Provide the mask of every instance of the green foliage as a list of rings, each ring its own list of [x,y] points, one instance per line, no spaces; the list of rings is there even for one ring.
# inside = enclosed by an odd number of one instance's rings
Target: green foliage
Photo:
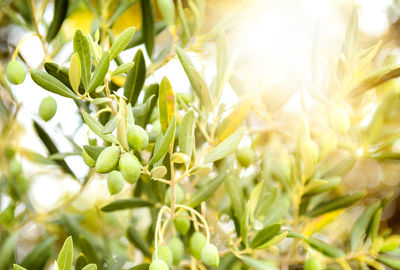
[[[55,0],[51,23],[43,19],[38,10],[46,11],[48,2],[22,1],[2,2],[10,20],[6,23],[36,34],[43,46],[46,61],[32,69],[22,57],[17,59],[21,41],[6,65],[0,85],[0,126],[0,197],[10,201],[0,212],[0,269],[46,269],[55,262],[60,270],[126,269],[129,264],[132,270],[201,269],[250,269],[263,270],[284,268],[335,269],[400,268],[400,236],[381,225],[383,212],[393,197],[353,188],[349,190],[343,180],[364,161],[374,161],[380,166],[397,164],[400,156],[397,151],[400,87],[396,79],[400,74],[390,55],[381,67],[376,56],[384,53],[378,44],[364,50],[360,49],[357,12],[352,15],[336,68],[330,68],[322,85],[310,85],[309,95],[319,106],[325,108],[318,119],[306,108],[301,108],[292,120],[287,119],[284,108],[289,102],[289,96],[255,92],[236,76],[235,57],[230,54],[229,29],[233,19],[228,18],[215,25],[203,25],[206,0],[75,1]],[[14,87],[7,83],[24,85],[26,68],[37,86],[74,102],[80,115],[77,132],[64,134],[47,123],[33,122],[33,128],[48,154],[43,155],[19,145],[18,111],[21,105],[13,95]],[[27,172],[20,161],[31,163],[56,179],[70,177],[78,187],[76,193],[67,194],[49,211],[38,209],[29,192],[36,173]],[[64,110],[64,104],[47,96],[39,105],[39,116],[45,121],[73,121],[55,116],[57,109]],[[186,75],[191,89],[181,89],[173,78],[157,74],[176,58],[182,67],[172,71]],[[18,255],[20,234],[29,225],[41,229],[31,248]],[[88,168],[83,177],[75,177],[70,156],[81,157]],[[215,73],[210,84],[207,76],[211,57],[207,57],[207,65],[201,60],[215,44]],[[90,27],[71,31],[74,17],[93,17]],[[142,21],[137,30],[131,25],[117,26],[129,15]],[[106,181],[110,197],[92,189],[101,181]],[[236,104],[221,98],[223,93],[238,99]],[[62,136],[70,145],[57,146]],[[146,57],[138,46],[143,44],[147,53]],[[130,53],[135,56],[125,62],[125,55]],[[376,108],[365,118],[371,104]],[[235,92],[228,92],[228,83]],[[72,41],[73,49],[65,45]]]

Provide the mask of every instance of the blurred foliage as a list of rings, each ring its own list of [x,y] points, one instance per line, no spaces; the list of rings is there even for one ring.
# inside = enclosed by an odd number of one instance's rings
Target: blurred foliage
[[[0,269],[159,269],[371,269],[400,268],[400,236],[386,224],[385,214],[395,199],[394,192],[375,183],[399,177],[399,131],[400,69],[395,56],[384,51],[382,42],[361,47],[357,10],[353,12],[347,28],[345,41],[336,62],[321,76],[319,58],[313,54],[311,79],[303,82],[307,89],[298,91],[301,107],[293,114],[285,109],[295,93],[278,84],[261,92],[247,88],[246,80],[236,73],[235,56],[229,48],[229,32],[239,20],[243,5],[238,5],[212,25],[207,20],[206,13],[212,3],[204,0],[107,0],[3,1],[0,8],[0,24],[7,29],[19,29],[28,35],[17,44],[9,44],[7,38],[1,37],[0,96]],[[14,97],[15,85],[24,82],[25,67],[29,70],[33,83],[65,100],[73,100],[81,117],[79,127],[88,130],[87,143],[83,144],[50,125],[59,104],[50,98],[42,101],[39,116],[32,121],[33,130],[47,152],[45,156],[19,145],[24,132],[17,117],[23,105]],[[80,186],[75,192],[66,192],[62,200],[47,211],[37,208],[32,193],[32,185],[38,175],[34,168],[40,168],[57,180],[68,179],[68,184]],[[191,87],[189,92],[179,92],[166,77],[156,82],[152,75],[173,60],[178,60],[182,68],[173,71],[186,74]],[[19,52],[20,46],[34,36],[40,40],[46,59],[37,67],[32,67]],[[90,169],[84,177],[77,177],[75,165],[67,161],[70,156],[80,156]],[[65,137],[72,145],[71,152],[61,152],[54,134]],[[100,181],[107,181],[109,196],[101,197],[93,186]],[[199,67],[210,68],[217,70],[210,84]],[[232,104],[222,98],[225,93],[238,97],[239,102]],[[134,52],[133,60],[127,60],[120,54]],[[299,82],[293,80],[293,87],[297,90]],[[24,91],[25,81],[17,91]],[[67,61],[61,60],[67,50]],[[216,51],[209,56],[209,47]]]

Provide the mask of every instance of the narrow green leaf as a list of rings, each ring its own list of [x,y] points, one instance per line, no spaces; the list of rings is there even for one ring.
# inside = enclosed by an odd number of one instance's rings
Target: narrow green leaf
[[[82,267],[82,270],[97,270],[97,265],[95,264],[90,264],[86,265],[83,269]]]
[[[84,86],[85,90],[86,89],[88,88],[91,76],[91,53],[89,41],[86,36],[85,36],[81,30],[77,30],[74,35],[73,44],[74,47],[74,51],[78,53],[80,61],[81,67],[81,72],[82,82]]]
[[[341,196],[321,203],[316,206],[310,211],[307,214],[307,216],[314,217],[319,216],[328,212],[334,211],[338,209],[345,208],[353,204],[365,196],[365,192],[354,192],[356,193]]]
[[[152,95],[152,96],[148,98],[144,104],[137,105],[131,110],[133,115],[134,115],[135,119],[141,117],[143,117],[150,112],[151,108],[151,105],[156,102],[156,95]]]
[[[207,108],[211,108],[211,99],[209,95],[208,88],[204,80],[195,68],[191,60],[190,59],[183,50],[183,49],[178,46],[176,48],[176,52],[184,70],[187,75],[188,78],[194,91],[199,98],[201,103],[201,106],[203,106]]]
[[[255,270],[277,270],[279,269],[270,262],[265,261],[257,259],[252,258],[248,256],[241,256],[240,259],[247,265],[251,267]]]
[[[84,145],[83,147],[86,152],[92,159],[97,160],[97,159],[100,154],[105,148],[106,147],[96,146],[88,145]]]
[[[176,124],[175,115],[172,119],[170,124],[164,135],[163,134],[162,138],[160,142],[160,146],[156,149],[155,147],[153,155],[148,164],[148,165],[152,165],[153,164],[164,157],[168,151],[171,146],[171,143],[173,143],[175,135]]]
[[[130,27],[123,31],[116,39],[112,45],[110,51],[110,58],[111,60],[115,58],[118,54],[124,50],[129,43],[132,38],[133,37],[135,32],[135,28],[134,27]]]
[[[78,270],[82,270],[88,263],[88,262],[84,254],[80,253],[82,254],[79,254],[75,261],[75,269]]]
[[[117,125],[117,123],[118,117],[114,117],[108,121],[104,126],[103,130],[103,134],[108,134],[112,133],[115,129]]]
[[[273,224],[263,228],[262,230],[258,232],[251,242],[250,244],[250,248],[255,249],[257,249],[269,241],[274,237],[280,232],[281,225],[279,224]]]
[[[66,17],[68,8],[68,0],[55,0],[54,11],[53,18],[48,30],[47,31],[46,39],[47,43],[49,43],[54,39],[61,28],[62,25]]]
[[[235,215],[239,221],[242,218],[244,210],[244,199],[243,192],[239,183],[239,179],[235,176],[233,175],[229,175],[225,181],[225,186],[231,200],[231,206]]]
[[[146,75],[146,66],[144,58],[143,52],[139,49],[135,55],[133,61],[135,64],[133,68],[129,70],[124,87],[124,95],[127,99],[127,103],[129,103],[133,106],[135,105],[139,96],[140,92],[143,87],[145,81]]]
[[[14,270],[27,270],[27,269],[23,267],[16,264],[14,264],[13,267]]]
[[[135,33],[133,37],[126,48],[127,49],[135,47],[144,43],[144,38],[143,31],[142,29],[138,29]],[[160,21],[155,23],[155,29],[156,35],[157,35],[163,31],[164,31],[167,26],[165,22],[164,21]]]
[[[72,98],[76,98],[77,96],[76,94],[72,92],[69,88],[57,79],[43,71],[35,70],[31,70],[31,76],[34,82],[46,90],[57,94],[66,97]]]
[[[119,144],[117,138],[111,134],[103,134],[103,130],[104,128],[96,119],[86,112],[82,110],[81,113],[84,120],[90,129],[97,135],[104,140],[112,143]]]
[[[44,67],[47,73],[54,77],[60,81],[71,90],[73,91],[73,89],[69,81],[69,69],[65,67],[58,67],[60,66],[55,63],[51,62],[46,62],[45,64],[44,62]],[[82,94],[86,91],[81,83],[79,86],[79,93]]]
[[[392,257],[384,255],[381,255],[376,259],[380,262],[393,269],[399,270],[400,268],[400,258],[396,257]]]
[[[204,163],[209,163],[223,158],[234,151],[236,149],[245,133],[245,128],[240,128],[220,143],[213,149],[208,153],[204,160]]]
[[[172,119],[175,115],[175,95],[173,91],[172,87],[167,77],[164,77],[161,82],[159,88],[159,98],[158,102],[159,106],[159,116],[162,132],[165,133]]]
[[[127,231],[127,236],[128,240],[132,243],[140,250],[141,250],[146,257],[151,258],[152,254],[151,255],[150,249],[148,245],[144,240],[140,234],[135,228],[134,226],[130,226]]]
[[[172,0],[157,0],[158,7],[161,14],[166,24],[169,26],[173,25],[175,21],[175,8],[174,1]]]
[[[127,72],[128,71],[134,66],[134,62],[128,62],[130,63],[125,63],[119,66],[112,72],[111,77],[113,77],[119,75],[120,75]]]
[[[25,267],[26,269],[33,270],[40,270],[44,269],[44,266],[50,256],[51,250],[52,252],[53,243],[55,242],[56,238],[53,236],[45,238],[42,242],[41,242],[34,247],[25,257],[21,262],[21,266]]]
[[[325,255],[332,258],[341,258],[345,256],[344,252],[340,249],[333,246],[327,243],[313,237],[310,237],[305,240],[313,249],[314,249],[319,251]]]
[[[356,251],[361,245],[364,241],[368,231],[368,227],[369,227],[376,212],[377,212],[381,205],[380,201],[376,201],[376,202],[367,207],[362,214],[357,220],[354,225],[352,229],[351,235],[350,237],[351,251]]]
[[[180,152],[186,154],[189,158],[187,162],[186,163],[186,167],[190,164],[190,159],[193,153],[193,149],[195,148],[195,136],[194,134],[196,122],[196,117],[194,112],[191,108],[183,117],[179,127],[178,143],[179,143]]]
[[[128,116],[127,107],[125,101],[121,98],[119,104],[119,112],[117,117],[117,138],[121,146],[127,151],[129,150],[127,138],[127,120]]]
[[[154,15],[153,4],[151,0],[141,0],[142,22],[142,27],[145,45],[148,56],[151,58],[153,52],[155,39],[155,20]]]
[[[99,63],[96,68],[90,81],[89,85],[87,89],[87,92],[93,92],[97,87],[101,85],[108,71],[110,62],[110,57],[108,52],[105,52],[99,62]]]
[[[6,238],[2,240],[0,247],[0,255],[1,253],[0,260],[0,269],[7,269],[7,268],[12,260],[13,260],[15,248],[18,239],[18,235],[19,234],[15,233],[10,235]]]
[[[99,264],[99,259],[96,253],[95,249],[94,244],[90,241],[84,236],[83,235],[79,235],[78,241],[80,250],[84,255],[85,256],[85,260],[89,263]]]
[[[64,153],[57,153],[49,155],[48,158],[54,160],[64,160],[66,157],[73,156],[81,155],[81,153],[77,152],[66,152]]]
[[[72,238],[70,235],[65,241],[61,250],[58,257],[57,261],[58,269],[61,270],[71,270],[72,266],[73,258],[73,243]]]
[[[130,270],[148,270],[150,265],[149,263],[143,263],[138,265],[137,265],[129,269]]]
[[[122,210],[135,208],[142,207],[151,207],[155,205],[150,201],[140,199],[136,198],[131,198],[129,199],[122,199],[116,200],[112,202],[101,208],[102,212],[109,212]]]
[[[208,183],[198,190],[191,196],[188,205],[191,207],[195,207],[199,205],[202,201],[207,201],[218,188],[224,181],[226,178],[226,172],[222,172]]]
[[[110,102],[112,101],[112,99],[107,97],[103,97],[101,98],[97,98],[92,101],[92,104],[97,105],[98,105]]]
[[[69,76],[69,81],[72,88],[75,93],[77,94],[79,93],[79,89],[81,78],[81,69],[79,55],[76,53],[75,53],[71,56],[70,61],[70,66],[68,74]]]
[[[379,227],[381,221],[382,211],[383,213],[383,208],[379,208],[374,215],[372,220],[369,226],[368,230],[368,234],[370,237],[372,242],[374,242],[378,235]]]

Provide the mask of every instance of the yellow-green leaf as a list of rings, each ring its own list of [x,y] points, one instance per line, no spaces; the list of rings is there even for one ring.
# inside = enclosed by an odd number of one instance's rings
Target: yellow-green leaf
[[[167,129],[171,121],[175,114],[175,95],[173,91],[172,87],[169,81],[165,76],[160,83],[159,92],[159,116],[162,132],[163,130],[163,134]]]
[[[78,96],[73,92],[59,80],[43,71],[37,70],[31,70],[31,76],[33,81],[40,86],[46,90],[57,94],[66,97],[72,98],[76,98]]]
[[[79,87],[81,79],[81,71],[79,55],[76,53],[75,53],[71,56],[70,60],[69,77],[69,81],[72,88],[75,93],[78,94],[79,92]]]
[[[88,87],[87,90],[89,93],[95,90],[103,82],[106,75],[107,74],[110,62],[110,57],[108,52],[105,52],[100,60],[100,61],[95,70],[91,79]]]
[[[130,27],[122,32],[116,39],[112,45],[110,51],[110,58],[111,60],[115,58],[118,54],[124,50],[129,43],[132,38],[133,37],[135,32],[135,28],[134,27]]]
[[[74,50],[79,56],[80,63],[81,67],[81,74],[82,82],[86,90],[89,85],[90,80],[91,76],[91,53],[89,41],[86,36],[85,36],[81,30],[77,30],[75,33],[73,42]]]

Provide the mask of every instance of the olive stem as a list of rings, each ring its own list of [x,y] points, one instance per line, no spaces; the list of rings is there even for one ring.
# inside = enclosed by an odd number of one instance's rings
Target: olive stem
[[[16,60],[17,56],[19,52],[20,48],[25,41],[32,37],[37,36],[38,36],[37,34],[33,34],[31,35],[30,35],[26,37],[20,41],[15,49],[11,60]]]
[[[162,206],[158,214],[156,226],[155,233],[155,255],[157,260],[158,258],[158,241],[160,236],[159,233],[160,228],[162,221],[162,217],[164,213],[165,210],[168,210],[169,212],[169,207],[165,205],[163,206]],[[162,236],[161,237],[162,239]]]
[[[184,205],[178,204],[176,204],[176,208],[183,208],[189,211],[194,214],[201,220],[205,227],[206,233],[207,243],[211,242],[210,241],[210,233],[209,228],[207,222],[203,216],[198,212],[194,209],[190,207]]]

